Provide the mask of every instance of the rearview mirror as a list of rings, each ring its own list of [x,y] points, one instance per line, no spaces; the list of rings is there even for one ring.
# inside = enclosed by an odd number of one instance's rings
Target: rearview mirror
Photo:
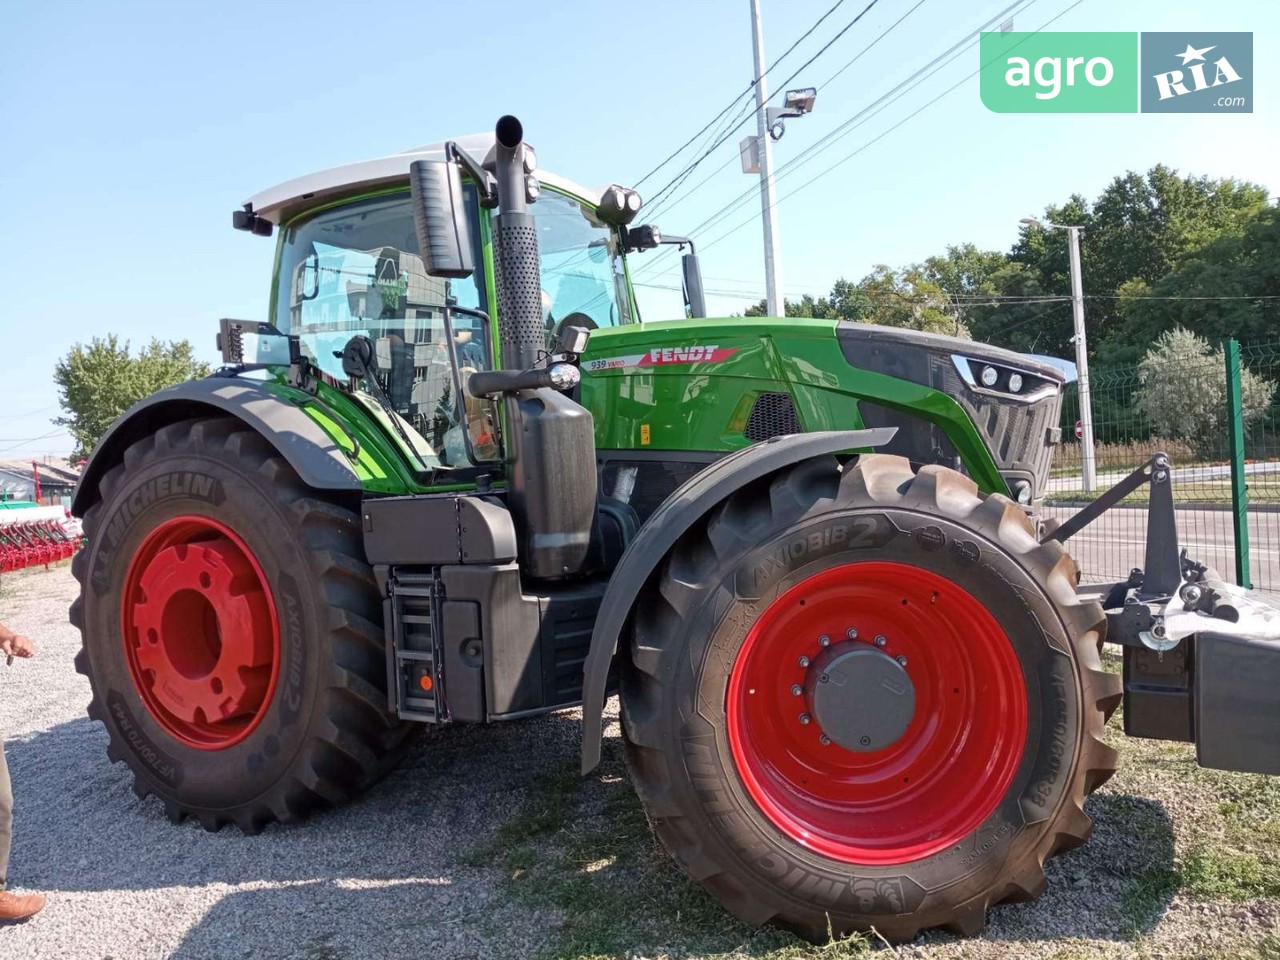
[[[445,278],[465,278],[470,276],[474,269],[470,228],[463,199],[461,173],[457,164],[448,160],[416,160],[410,166],[410,179],[413,210],[420,255],[428,276]]]
[[[686,307],[691,318],[702,318],[707,316],[706,306],[699,261],[696,252],[682,255],[683,284]]]

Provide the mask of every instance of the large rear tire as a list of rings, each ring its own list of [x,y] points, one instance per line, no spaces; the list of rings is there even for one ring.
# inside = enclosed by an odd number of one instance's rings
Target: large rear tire
[[[1083,843],[1092,829],[1083,798],[1114,773],[1115,753],[1100,740],[1104,722],[1120,700],[1119,679],[1102,671],[1098,653],[1105,621],[1099,605],[1076,597],[1074,564],[1058,543],[1039,545],[1024,511],[1003,496],[980,496],[971,480],[937,466],[914,473],[904,458],[871,454],[841,468],[834,457],[806,461],[731,495],[682,537],[637,601],[621,689],[623,728],[633,778],[656,833],[683,869],[745,921],[780,923],[817,942],[834,933],[871,929],[898,942],[939,924],[964,935],[980,932],[991,904],[1036,898],[1045,889],[1045,858]]]
[[[175,822],[191,814],[212,831],[232,821],[251,834],[272,820],[291,821],[320,806],[345,802],[391,767],[416,727],[399,721],[387,711],[386,674],[379,595],[363,553],[359,514],[310,490],[266,440],[234,418],[211,418],[178,422],[130,445],[122,461],[103,476],[98,500],[84,515],[87,544],[72,564],[82,590],[70,613],[84,640],[75,665],[91,682],[90,716],[103,722],[110,737],[107,755],[130,766],[139,796],[158,795]]]

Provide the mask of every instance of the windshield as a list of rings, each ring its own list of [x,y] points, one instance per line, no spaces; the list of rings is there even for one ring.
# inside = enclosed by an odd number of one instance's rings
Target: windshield
[[[616,233],[612,228],[597,219],[592,208],[566,196],[545,190],[528,209],[534,215],[538,229],[544,320],[550,339],[562,324],[582,326],[592,329],[632,322],[624,268]]]
[[[401,193],[351,202],[285,228],[281,248],[273,322],[281,331],[298,335],[305,355],[322,371],[339,380],[346,380],[339,354],[352,336],[365,335],[375,342],[378,381],[394,412],[393,432],[404,433],[426,469],[463,465],[495,456],[493,403],[469,398],[459,406],[458,378],[490,367],[489,329],[473,318],[453,314],[453,345],[450,351],[442,309],[445,304],[483,310],[486,302],[482,269],[463,281],[428,277],[420,257],[408,194]],[[376,416],[385,415],[363,384],[358,395]],[[474,187],[465,187],[466,204],[474,217],[476,202]],[[482,262],[476,237],[475,260]]]

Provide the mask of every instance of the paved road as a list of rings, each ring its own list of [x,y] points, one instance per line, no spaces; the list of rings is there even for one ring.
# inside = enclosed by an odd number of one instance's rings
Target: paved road
[[[1214,465],[1180,468],[1176,468],[1172,471],[1174,484],[1231,480],[1231,470],[1229,465]],[[1083,489],[1083,479],[1081,475],[1051,478],[1048,483],[1048,492],[1063,492]],[[1280,461],[1265,462],[1245,464],[1245,475],[1280,475]],[[1130,471],[1109,471],[1097,474],[1097,481],[1100,488],[1105,489],[1127,476]]]
[[[1146,508],[1116,508],[1105,514],[1070,540],[1069,549],[1080,564],[1085,580],[1098,581],[1124,579],[1133,567],[1142,565],[1145,548],[1147,513]],[[1229,581],[1234,581],[1234,537],[1230,512],[1224,511],[1179,509],[1176,514],[1180,543],[1193,558],[1214,567]],[[1250,512],[1249,531],[1252,579],[1255,588],[1280,594],[1280,512]],[[1045,512],[1050,517],[1065,519],[1077,513],[1077,508],[1048,506]]]

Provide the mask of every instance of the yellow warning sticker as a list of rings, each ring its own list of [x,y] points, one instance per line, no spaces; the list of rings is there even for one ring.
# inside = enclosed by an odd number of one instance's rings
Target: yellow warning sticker
[[[649,445],[651,438],[650,424],[642,424],[640,427],[640,441],[641,445]]]

